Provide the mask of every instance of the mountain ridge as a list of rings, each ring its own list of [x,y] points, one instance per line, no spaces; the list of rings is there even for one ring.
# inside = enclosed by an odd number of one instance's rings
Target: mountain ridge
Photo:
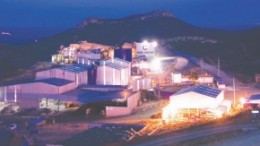
[[[24,52],[26,60],[26,66],[30,66],[37,62],[51,59],[51,54],[55,54],[61,45],[67,46],[71,43],[76,43],[83,40],[87,40],[87,41],[115,46],[119,46],[126,42],[141,41],[145,39],[156,39],[161,42],[166,46],[180,50],[202,58],[206,61],[212,64],[216,64],[216,58],[220,57],[225,64],[222,65],[223,69],[234,73],[238,72],[251,77],[255,73],[260,72],[260,69],[255,69],[258,64],[258,60],[257,56],[260,55],[257,51],[259,44],[257,39],[260,34],[260,31],[251,30],[244,32],[231,32],[200,28],[186,23],[165,11],[153,11],[153,12],[116,19],[105,19],[93,17],[85,19],[86,23],[83,21],[74,27],[68,30],[50,37],[28,44],[19,46],[18,49]],[[244,64],[240,65],[236,58],[242,58]],[[79,29],[80,24],[84,24]],[[34,54],[33,56],[29,54]]]
[[[81,21],[75,28],[78,29],[85,27],[90,24],[100,24],[105,22],[109,22],[111,23],[116,22],[120,23],[122,21],[128,20],[132,21],[135,20],[135,21],[148,19],[154,17],[169,17],[176,18],[169,11],[163,10],[158,9],[151,12],[140,14],[132,15],[121,18],[113,19],[107,19],[99,17],[89,17]]]

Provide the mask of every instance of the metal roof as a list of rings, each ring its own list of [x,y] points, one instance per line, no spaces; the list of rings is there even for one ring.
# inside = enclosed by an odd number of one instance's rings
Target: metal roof
[[[123,59],[118,58],[114,58],[114,60],[121,61],[129,64],[130,62]]]
[[[83,103],[89,103],[105,101],[111,101],[115,99],[127,98],[131,96],[136,93],[131,90],[126,90],[112,91],[106,92],[108,91],[102,91],[88,90],[77,88],[77,89],[70,91],[67,92],[62,94],[64,97],[64,98],[68,97],[72,97],[78,101],[76,102]]]
[[[97,54],[101,54],[101,51],[98,49],[94,49],[96,50],[89,50],[90,53]]]
[[[218,96],[221,92],[222,91],[215,88],[209,86],[203,85],[197,85],[199,86],[194,86],[186,88],[185,88],[181,90],[175,94],[174,95],[184,94],[185,93],[190,92],[194,92],[204,95],[211,97],[215,97],[214,98]]]
[[[130,63],[130,62],[127,61],[122,59],[116,58],[112,59],[106,60],[100,60],[100,65],[106,65],[106,66],[120,70],[121,69],[128,68],[128,67]]]
[[[260,98],[260,94],[254,94],[256,95],[251,95],[249,99],[252,100],[259,100]]]
[[[108,63],[110,62],[117,63],[115,62],[120,63],[130,65],[128,64],[132,63],[123,59],[117,58],[112,58],[114,59],[104,60],[107,64]]]
[[[47,79],[37,80],[34,82],[41,82],[53,85],[57,86],[61,86],[66,85],[73,82],[73,81],[68,80],[64,79],[56,78],[49,78]]]
[[[121,70],[120,69],[128,68],[128,66],[115,63],[108,63],[104,65],[107,65],[105,66],[111,67],[117,69]]]
[[[79,72],[83,72],[88,70],[92,68],[92,67],[88,65],[78,64],[73,64],[75,65],[70,65],[59,68],[60,69],[73,72],[78,73]]]
[[[24,80],[15,82],[11,82],[7,84],[4,84],[4,86],[9,86],[23,84],[40,83],[38,82],[42,83],[46,83],[51,85],[60,86],[62,86],[73,82],[75,81],[65,80],[67,79],[53,78],[46,78],[48,79],[33,80]]]

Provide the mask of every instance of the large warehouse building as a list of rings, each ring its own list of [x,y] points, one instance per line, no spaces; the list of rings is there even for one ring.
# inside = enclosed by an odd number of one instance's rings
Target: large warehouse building
[[[135,92],[128,90],[124,90],[120,92],[118,92],[115,94],[110,94],[107,96],[111,96],[115,98],[113,101],[113,104],[107,105],[105,108],[106,117],[109,117],[122,116],[131,114],[133,111],[133,109],[137,107],[140,99],[140,92]],[[119,102],[123,103],[124,101],[125,105],[118,105]]]
[[[47,79],[43,79],[37,80],[30,82],[16,84],[12,85],[2,86],[1,89],[6,93],[2,94],[4,95],[3,99],[8,102],[17,102],[19,103],[21,107],[28,108],[36,108],[38,107],[40,98],[44,98],[48,97],[52,98],[56,98],[57,95],[73,90],[78,86],[72,81],[63,79],[55,78],[49,78]],[[64,99],[65,101],[69,99]]]
[[[207,108],[215,108],[224,100],[224,96],[223,91],[208,86],[198,85],[200,86],[195,86],[186,88],[170,96],[170,102],[174,107],[183,109],[184,108],[194,108],[198,109]]]
[[[176,115],[189,115],[187,116],[193,115],[200,116],[202,112],[206,111],[210,111],[217,112],[217,114],[222,114],[226,112],[230,109],[230,101],[227,105],[227,103],[224,99],[224,95],[223,91],[214,88],[209,86],[201,85],[197,85],[199,86],[194,86],[183,89],[176,93],[170,96],[170,104],[163,109],[163,119],[167,121],[167,120],[171,119],[176,118]]]
[[[111,59],[106,61],[102,61],[100,62],[100,66],[97,67],[97,77],[96,84],[103,85],[128,85],[130,79],[131,73],[131,63],[127,61],[121,59],[115,58],[116,59]]]
[[[89,84],[94,84],[95,82],[96,75],[96,71],[95,67],[86,65],[74,64],[76,65],[69,65],[59,68],[54,68],[49,70],[41,71],[36,73],[35,80],[51,78],[57,78],[64,79],[68,80],[75,81],[76,85]],[[89,81],[88,79],[89,77]]]

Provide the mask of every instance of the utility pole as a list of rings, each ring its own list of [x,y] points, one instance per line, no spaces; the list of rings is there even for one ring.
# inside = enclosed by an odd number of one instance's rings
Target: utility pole
[[[14,92],[14,101],[16,104],[17,100],[17,89],[15,84],[14,89],[15,87]]]
[[[217,75],[219,78],[220,74],[220,58],[218,56],[218,66]]]
[[[236,92],[235,89],[236,91],[235,86],[235,79],[233,77],[233,103],[235,106],[236,100]]]
[[[201,57],[200,64],[200,70],[201,68],[200,73],[204,72],[203,71],[203,59]]]
[[[4,87],[4,102],[7,102],[7,87]]]

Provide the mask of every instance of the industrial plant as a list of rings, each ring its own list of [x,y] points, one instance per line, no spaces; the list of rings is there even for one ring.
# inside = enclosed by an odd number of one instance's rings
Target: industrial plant
[[[149,42],[145,41],[141,43],[123,44],[121,48],[82,41],[77,44],[71,44],[67,47],[61,46],[57,54],[52,55],[51,60],[52,64],[57,64],[61,67],[52,68],[45,70],[41,70],[35,73],[35,80],[33,81],[14,83],[1,86],[1,94],[0,98],[3,103],[16,102],[21,108],[36,108],[40,109],[47,108],[53,110],[62,111],[74,104],[75,105],[81,105],[94,102],[95,103],[104,102],[104,107],[107,116],[118,116],[131,114],[133,109],[138,106],[140,99],[140,89],[150,90],[154,89],[151,85],[152,81],[147,77],[145,77],[140,74],[133,75],[132,70],[132,60],[133,60],[140,56],[144,57],[146,61],[141,61],[149,64],[148,67],[152,66],[151,62],[155,57],[155,49],[157,46],[157,42]],[[123,102],[126,107],[118,108],[114,107],[110,103]],[[139,67],[138,70],[143,69]],[[96,92],[94,94],[89,92]],[[104,95],[109,94],[109,96]]]
[[[128,119],[135,124],[139,122],[146,124],[138,132],[132,129],[128,133],[127,138],[124,138],[124,142],[128,142],[139,136],[150,135],[164,131],[168,131],[172,128],[172,124],[176,125],[186,123],[201,123],[232,116],[239,110],[237,104],[241,107],[249,107],[253,108],[259,105],[259,95],[252,96],[247,99],[236,99],[235,92],[235,85],[232,86],[234,93],[234,97],[225,94],[229,92],[230,87],[220,76],[218,66],[217,74],[211,70],[206,69],[206,65],[201,66],[191,65],[186,58],[176,55],[161,54],[162,49],[159,43],[155,41],[145,41],[141,42],[125,43],[120,47],[110,46],[82,41],[68,46],[62,46],[57,50],[58,54],[53,54],[49,63],[53,65],[49,68],[37,70],[34,75],[34,79],[29,81],[16,81],[4,84],[0,86],[0,112],[3,113],[8,109],[14,113],[18,113],[27,109],[33,109],[37,111],[43,111],[47,110],[54,114],[47,115],[43,120],[36,119],[45,125],[51,116],[53,124],[55,121],[55,116],[72,111],[83,111],[83,117],[86,117],[86,121],[92,117],[99,117],[103,122],[88,123],[88,129],[95,128],[99,128],[105,126],[104,121],[108,120],[112,117],[122,119],[124,124],[128,124]],[[112,119],[113,123],[118,122]],[[144,118],[139,119],[139,116]]]

